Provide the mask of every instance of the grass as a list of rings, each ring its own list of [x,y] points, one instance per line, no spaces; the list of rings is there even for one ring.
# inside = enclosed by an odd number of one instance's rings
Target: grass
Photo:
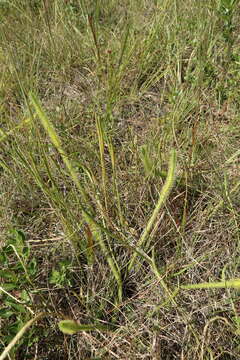
[[[0,359],[148,359],[202,359],[239,360],[240,309],[239,280],[239,120],[240,99],[239,86],[239,3],[233,0],[185,1],[85,1],[14,0],[0,3],[0,192],[1,196],[0,251]]]

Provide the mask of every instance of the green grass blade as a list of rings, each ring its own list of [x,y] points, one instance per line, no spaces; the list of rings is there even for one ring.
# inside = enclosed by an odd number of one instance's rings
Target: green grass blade
[[[233,280],[229,280],[222,282],[218,282],[204,283],[194,284],[182,285],[181,288],[184,289],[190,289],[188,290],[195,289],[204,289],[223,288],[233,288],[240,289],[240,279],[231,279]]]
[[[54,126],[52,124],[42,108],[36,96],[31,93],[29,95],[30,99],[39,118],[46,132],[49,136],[53,144],[54,145],[61,156],[64,163],[69,172],[72,179],[72,180],[80,192],[86,204],[89,204],[87,193],[86,193],[79,180],[77,174],[67,156],[61,144],[61,141],[55,130]]]
[[[173,149],[170,156],[168,172],[166,180],[164,185],[159,196],[159,198],[156,206],[147,224],[145,229],[140,238],[137,244],[138,249],[139,248],[144,248],[144,246],[147,240],[159,213],[159,212],[164,205],[168,197],[173,186],[175,177],[176,161],[176,151]],[[137,254],[138,253],[134,253],[130,261],[128,269],[131,270],[136,260]]]

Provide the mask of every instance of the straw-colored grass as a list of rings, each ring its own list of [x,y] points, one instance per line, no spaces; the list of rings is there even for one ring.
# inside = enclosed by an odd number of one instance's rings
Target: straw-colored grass
[[[0,359],[87,359],[173,359],[226,360],[239,359],[240,350],[239,259],[239,112],[240,104],[239,81],[239,41],[240,7],[236,0],[177,1],[117,0],[105,1],[70,0],[0,1],[0,194],[1,198],[0,249]]]

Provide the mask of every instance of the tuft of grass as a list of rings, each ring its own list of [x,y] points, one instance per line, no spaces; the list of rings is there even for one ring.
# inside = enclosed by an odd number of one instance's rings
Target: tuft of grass
[[[239,196],[239,114],[240,104],[239,81],[239,2],[235,0],[207,0],[203,3],[191,0],[179,1],[113,0],[109,1],[63,0],[15,0],[0,3],[0,192],[1,199],[0,246],[0,357],[15,359],[124,359],[127,353],[130,359],[239,359]]]

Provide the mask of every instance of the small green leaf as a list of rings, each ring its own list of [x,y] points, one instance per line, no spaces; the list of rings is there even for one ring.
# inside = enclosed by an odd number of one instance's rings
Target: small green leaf
[[[15,247],[16,250],[18,254],[26,258],[27,257],[29,256],[29,250],[27,246],[26,245],[26,238],[24,232],[20,230],[14,229],[13,228],[10,232],[10,236],[8,240],[8,245]]]
[[[38,266],[36,259],[37,258],[34,258],[29,262],[28,266],[29,274],[32,276],[36,275],[37,269],[37,264]]]
[[[83,325],[76,322],[72,320],[61,320],[58,325],[60,330],[64,333],[67,334],[72,335],[78,332],[83,331],[88,331],[99,330],[108,331],[109,329],[109,327],[103,325],[89,324],[85,324]]]
[[[0,270],[0,277],[9,281],[16,282],[17,282],[17,277],[15,273],[9,270],[5,269],[4,270]]]
[[[23,290],[20,295],[21,299],[25,301],[25,302],[29,302],[31,299],[27,291],[25,290]]]
[[[9,310],[5,308],[4,309],[0,309],[0,318],[2,319],[6,319],[12,316],[13,314],[14,316],[14,312],[11,310]]]
[[[53,269],[51,274],[49,282],[52,284],[56,284],[59,283],[60,279],[60,275],[59,271],[58,271],[54,269]]]
[[[26,308],[21,304],[16,303],[12,303],[12,307],[16,312],[17,310],[18,315],[21,313],[26,313]]]
[[[7,283],[3,284],[2,288],[7,291],[9,291],[17,289],[17,284],[15,283]]]

